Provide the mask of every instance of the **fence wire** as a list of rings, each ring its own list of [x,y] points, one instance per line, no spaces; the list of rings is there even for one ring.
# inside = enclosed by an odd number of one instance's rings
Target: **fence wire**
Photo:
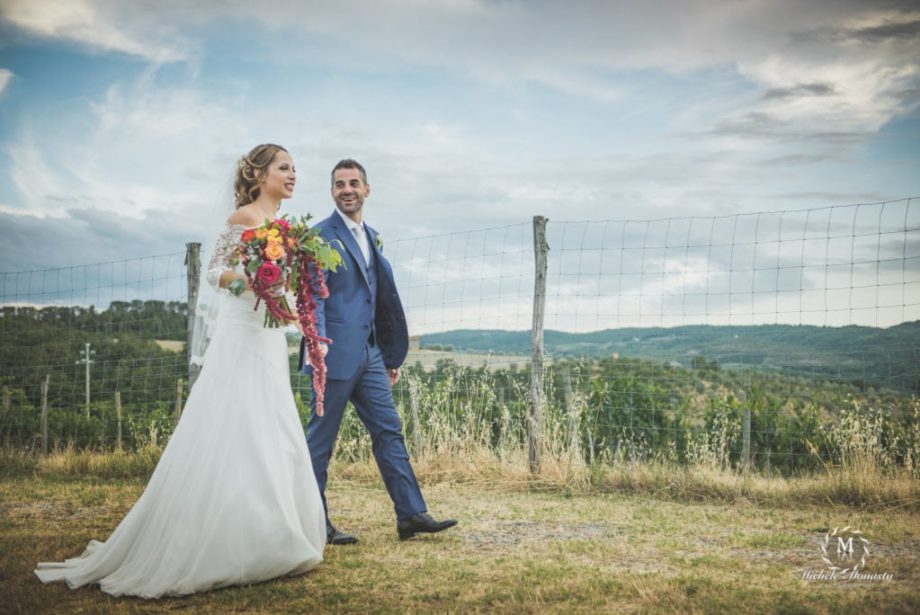
[[[574,451],[587,461],[653,457],[736,465],[743,455],[759,467],[793,470],[833,461],[845,417],[875,412],[896,462],[919,442],[916,396],[920,389],[920,207],[916,198],[889,202],[805,210],[646,220],[548,221],[548,269],[545,302],[548,410],[545,436],[551,449]],[[117,390],[141,437],[152,426],[168,431],[168,418],[182,398],[187,369],[183,344],[187,331],[185,251],[166,255],[49,270],[0,274],[0,377],[5,388],[1,436],[9,443],[34,446],[42,380],[50,375],[50,403],[57,417],[57,437],[91,445],[110,445],[113,438],[111,401]],[[392,241],[383,250],[393,265],[410,326],[412,342],[405,378],[394,391],[414,447],[457,442],[460,435],[493,449],[522,445],[526,437],[534,291],[534,235],[531,222]],[[304,413],[310,391],[291,357],[292,382]],[[344,441],[360,442],[360,427],[346,420]],[[89,420],[86,416],[86,358],[90,358]],[[741,427],[746,413],[751,421],[747,445]]]

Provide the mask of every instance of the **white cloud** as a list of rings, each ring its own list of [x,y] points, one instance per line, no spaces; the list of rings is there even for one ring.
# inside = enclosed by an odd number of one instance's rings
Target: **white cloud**
[[[748,91],[714,91],[712,100],[680,99],[673,116],[706,122],[693,128],[716,127],[717,146],[745,147],[751,137],[778,137],[790,141],[841,144],[861,140],[916,103],[903,95],[920,80],[920,12],[906,5],[900,10],[854,0],[713,2],[709,0],[648,3],[597,1],[576,4],[555,3],[413,2],[394,3],[357,2],[315,2],[304,5],[277,3],[258,7],[239,4],[228,10],[290,34],[290,48],[310,44],[309,62],[342,68],[339,46],[348,46],[357,65],[397,63],[469,78],[517,93],[521,85],[536,84],[573,99],[587,98],[603,104],[634,103],[638,115],[650,105],[663,105],[652,90],[650,97],[628,77],[640,71],[661,79],[690,79],[716,69],[748,83]],[[751,113],[772,123],[757,131],[746,119]],[[818,96],[801,86],[826,85],[825,95]],[[328,56],[311,44],[318,38],[329,43]],[[780,90],[799,95],[767,97]]]
[[[98,91],[82,90],[51,108],[43,124],[26,108],[34,128],[4,140],[23,210],[5,195],[0,212],[30,212],[37,216],[71,216],[71,209],[89,209],[133,221],[170,220],[177,226],[194,217],[206,227],[206,211],[228,179],[231,161],[256,142],[277,141],[292,149],[301,178],[290,210],[324,216],[332,207],[325,182],[332,162],[348,155],[367,164],[375,191],[368,207],[369,222],[391,239],[525,222],[538,213],[554,221],[661,217],[783,207],[884,199],[878,184],[855,177],[873,174],[864,166],[831,180],[809,172],[820,165],[848,163],[848,150],[906,108],[903,92],[917,85],[919,63],[915,40],[897,34],[915,19],[912,13],[882,13],[860,2],[832,2],[531,3],[466,0],[370,2],[224,2],[182,7],[173,1],[146,4],[83,0],[46,7],[17,0],[2,3],[2,18],[31,34],[149,59],[155,65],[134,82],[115,79]],[[213,37],[222,46],[201,67],[206,76],[156,67],[156,62],[194,58]],[[207,29],[214,25],[251,31],[253,47],[225,48],[232,36]],[[663,282],[666,289],[699,281],[679,267]]]
[[[127,88],[118,84],[110,86],[106,91],[103,99],[89,104],[99,123],[99,130],[105,134],[120,132],[142,139],[146,138],[169,139],[208,129],[210,124],[223,123],[226,119],[226,111],[219,101],[204,101],[200,90],[185,88],[164,88],[142,83],[136,86]]]
[[[869,12],[843,16],[823,26],[799,33],[789,33],[796,42],[785,48],[778,48],[761,57],[747,57],[738,62],[739,72],[766,89],[765,99],[747,111],[760,112],[778,121],[788,123],[807,135],[824,131],[874,132],[893,117],[910,109],[905,104],[903,92],[915,86],[920,74],[920,27],[920,12],[906,15],[899,20],[886,13],[873,14]],[[858,41],[861,33],[877,31],[886,24],[900,24],[903,28],[915,30],[915,35],[905,38],[892,34],[888,39],[869,44]]]
[[[4,92],[11,81],[14,74],[8,69],[0,68],[0,96]]]
[[[8,145],[7,154],[11,164],[9,170],[10,177],[29,213],[40,216],[48,214],[47,197],[62,198],[65,194],[65,182],[60,179],[60,175],[48,164],[42,151],[36,144],[34,139],[29,131],[23,130],[19,140]]]
[[[492,3],[481,0],[400,1],[383,3],[366,0],[298,2],[270,0],[256,4],[240,0],[196,5],[168,0],[154,4],[119,3],[108,0],[74,0],[56,3],[10,0],[3,5],[3,16],[16,26],[43,36],[75,41],[95,48],[133,54],[159,63],[187,59],[195,55],[195,30],[220,21],[259,24],[286,35],[282,53],[288,63],[299,56],[311,65],[346,66],[338,48],[347,47],[358,66],[376,63],[392,66],[394,62],[452,72],[495,84],[537,83],[571,97],[588,97],[608,104],[622,99],[630,90],[617,79],[626,71],[660,71],[667,74],[687,74],[716,67],[734,66],[757,87],[767,90],[820,82],[833,88],[834,96],[775,99],[734,112],[734,116],[753,111],[775,114],[779,120],[818,120],[820,130],[840,131],[855,118],[859,128],[876,129],[905,104],[899,94],[920,72],[920,38],[910,29],[920,18],[918,10],[886,8],[855,0],[713,2],[704,0],[646,3],[600,1],[577,3]]]
[[[147,80],[134,84],[112,85],[97,100],[86,102],[87,112],[75,110],[80,118],[77,128],[53,118],[44,123],[28,119],[4,148],[10,163],[8,173],[18,195],[18,209],[7,205],[6,210],[42,217],[73,216],[75,211],[90,208],[139,220],[149,215],[170,215],[181,211],[183,223],[194,229],[215,227],[204,218],[218,210],[217,199],[225,193],[228,199],[232,159],[250,141],[245,124],[215,101],[205,100],[199,91],[193,89],[156,87]]]
[[[86,45],[92,48],[135,55],[159,63],[164,63],[187,59],[191,49],[181,38],[167,37],[165,24],[159,19],[159,32],[148,30],[147,9],[142,7],[135,11],[130,11],[131,5],[121,5],[117,2],[85,0],[70,0],[62,2],[43,2],[32,0],[7,0],[2,7],[2,17],[14,25],[26,31],[42,37],[63,39]]]
[[[579,72],[575,71],[562,71],[545,68],[528,70],[523,76],[527,79],[573,97],[587,97],[603,103],[615,102],[622,99],[625,93],[622,87],[612,85],[603,77],[599,77],[588,71]]]

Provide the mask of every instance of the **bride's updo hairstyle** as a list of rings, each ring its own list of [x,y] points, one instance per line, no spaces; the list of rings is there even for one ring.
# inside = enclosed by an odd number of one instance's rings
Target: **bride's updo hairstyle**
[[[266,172],[267,168],[279,151],[288,152],[285,148],[275,144],[262,144],[255,147],[245,156],[240,159],[235,175],[234,188],[236,203],[236,209],[253,202],[258,198],[260,191],[260,183]]]

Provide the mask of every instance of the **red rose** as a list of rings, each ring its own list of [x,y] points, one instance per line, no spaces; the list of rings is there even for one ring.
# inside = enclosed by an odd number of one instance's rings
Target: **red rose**
[[[255,237],[255,231],[252,229],[246,229],[241,235],[241,241],[245,243],[251,242]]]
[[[279,218],[274,221],[275,225],[281,227],[285,230],[289,230],[290,229],[290,225],[287,220],[286,220],[282,218]]]
[[[257,275],[260,281],[266,284],[270,285],[277,281],[281,274],[280,268],[273,263],[268,261],[266,261],[261,265],[257,271]]]

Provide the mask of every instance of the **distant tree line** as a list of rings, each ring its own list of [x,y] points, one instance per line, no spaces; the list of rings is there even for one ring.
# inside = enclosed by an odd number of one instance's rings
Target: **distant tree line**
[[[875,444],[895,463],[916,462],[920,448],[920,418],[917,399],[903,391],[855,381],[770,370],[722,366],[716,358],[697,354],[686,367],[662,361],[613,357],[556,357],[547,365],[545,435],[549,447],[579,455],[589,464],[623,460],[664,460],[676,463],[713,463],[725,467],[738,467],[742,459],[742,418],[750,414],[750,457],[755,468],[785,473],[818,469],[841,460],[845,446],[839,435],[845,432],[857,439],[871,426]],[[119,392],[122,405],[122,441],[128,449],[149,442],[163,442],[173,428],[176,406],[181,407],[187,393],[187,354],[161,348],[155,340],[184,340],[187,312],[182,302],[115,302],[103,311],[80,307],[5,307],[0,310],[0,384],[4,393],[0,411],[0,445],[35,450],[40,440],[41,382],[50,375],[48,424],[51,443],[111,449],[119,433],[113,394]],[[394,393],[410,446],[434,446],[449,452],[454,447],[483,447],[500,455],[526,446],[530,377],[529,366],[522,357],[522,368],[465,367],[445,358],[428,370],[419,363],[406,366]],[[338,454],[346,456],[369,450],[369,439],[351,412],[344,421]],[[309,381],[297,374],[296,356],[290,358],[291,380],[303,422],[309,419]],[[86,371],[80,353],[88,342],[93,350],[88,413],[85,404]],[[853,415],[874,421],[853,430]]]

